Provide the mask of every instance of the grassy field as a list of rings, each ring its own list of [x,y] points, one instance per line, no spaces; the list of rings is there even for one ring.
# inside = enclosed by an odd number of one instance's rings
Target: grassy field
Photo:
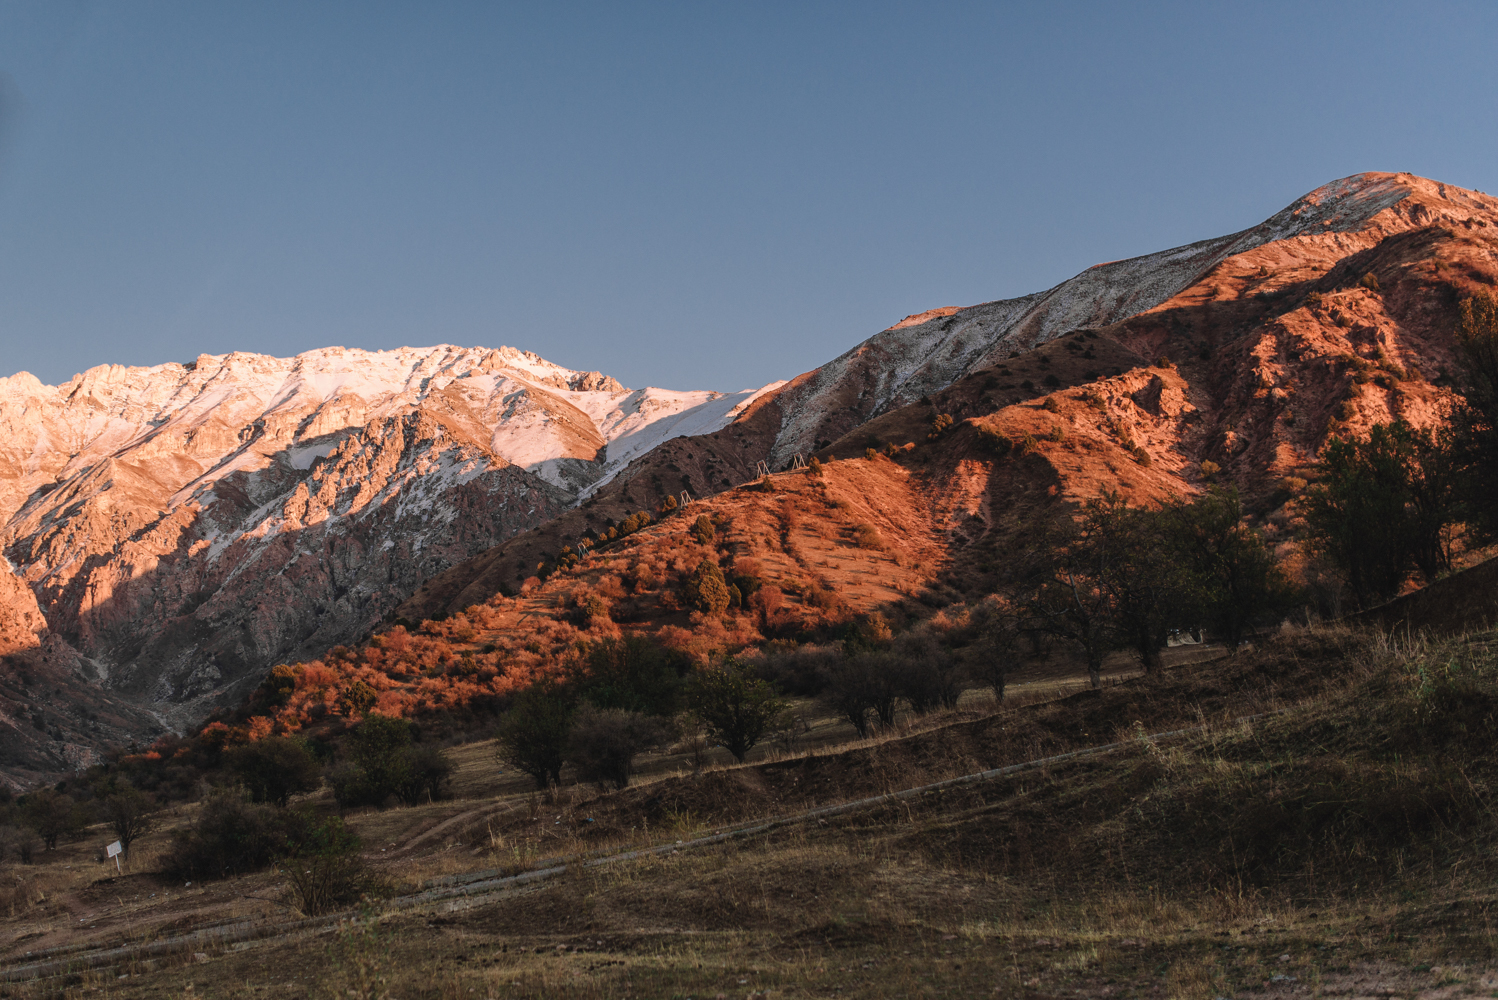
[[[6,995],[34,997],[475,997],[1368,996],[1495,995],[1493,727],[1498,706],[1498,658],[1488,634],[1428,645],[1330,628],[1289,632],[1239,657],[1123,680],[1102,691],[921,721],[898,733],[694,774],[664,765],[638,786],[608,796],[577,788],[552,803],[517,791],[355,817],[371,859],[406,893],[431,876],[497,865],[516,872],[542,858],[598,850],[603,862],[471,897],[373,900],[360,912],[322,926],[292,926],[274,873],[202,886],[168,885],[148,872],[108,879],[79,843],[21,874],[8,905],[6,964],[13,970],[46,947],[75,946],[73,970],[1,987]],[[915,786],[980,769],[1118,741],[1116,749],[696,848],[672,843],[738,823]],[[173,940],[184,931],[233,914],[268,937],[238,945]],[[86,969],[91,953],[128,940],[161,948]],[[477,745],[460,750],[472,792],[487,751]],[[665,843],[665,852],[610,862],[609,850]],[[1147,734],[1190,726],[1193,732],[1160,741]]]

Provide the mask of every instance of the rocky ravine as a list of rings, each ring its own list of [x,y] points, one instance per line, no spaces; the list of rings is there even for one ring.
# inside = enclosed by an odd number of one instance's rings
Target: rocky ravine
[[[54,764],[62,749],[34,746],[38,732],[59,743],[93,744],[119,733],[96,735],[81,707],[103,692],[137,723],[147,707],[167,726],[194,723],[214,705],[235,703],[275,664],[359,639],[428,576],[554,517],[575,502],[577,492],[673,435],[714,430],[757,395],[627,389],[603,375],[565,370],[524,351],[441,347],[372,353],[332,348],[285,359],[239,353],[147,368],[100,367],[54,388],[24,373],[0,380],[0,546],[7,560],[0,582],[0,652],[7,657],[0,695],[54,708],[56,721],[40,728],[12,722],[8,769]],[[43,657],[53,669],[44,684],[31,666]]]

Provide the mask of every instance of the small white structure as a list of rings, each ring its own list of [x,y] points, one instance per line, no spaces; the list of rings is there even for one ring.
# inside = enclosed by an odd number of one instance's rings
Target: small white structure
[[[119,858],[123,851],[123,847],[121,842],[117,840],[106,847],[106,856],[115,860],[118,872],[122,871],[120,864]]]

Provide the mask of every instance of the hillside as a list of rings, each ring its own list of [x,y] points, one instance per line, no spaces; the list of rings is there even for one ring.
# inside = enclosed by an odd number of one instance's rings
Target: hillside
[[[689,770],[680,756],[621,793],[572,786],[543,804],[522,789],[507,790],[484,746],[463,756],[459,800],[351,815],[369,863],[388,880],[384,898],[312,920],[286,909],[287,877],[274,866],[233,879],[183,882],[158,875],[151,863],[199,807],[188,807],[141,843],[125,875],[89,856],[102,831],[15,869],[1,974],[18,997],[104,990],[121,997],[269,992],[501,997],[737,994],[767,996],[1056,995],[1238,996],[1461,996],[1489,990],[1498,953],[1491,930],[1494,762],[1484,740],[1497,704],[1491,634],[1445,645],[1392,647],[1370,634],[1320,627],[1287,630],[1252,651],[1079,694],[912,721],[882,738],[811,750],[778,750],[746,765]]]
[[[1498,200],[1407,175],[1368,174],[1327,185],[1250,231],[1167,254],[1096,267],[1044,296],[1056,310],[1086,293],[1140,312],[1118,319],[1113,305],[1086,315],[1100,325],[1058,330],[1036,302],[1015,313],[985,306],[913,317],[828,366],[756,401],[737,421],[715,434],[675,439],[601,486],[581,507],[429,580],[400,609],[411,620],[447,614],[516,588],[544,561],[591,532],[670,495],[722,490],[752,477],[754,461],[781,462],[796,450],[845,459],[891,446],[923,499],[925,526],[942,540],[944,573],[982,589],[972,570],[994,565],[1032,528],[1035,502],[1044,493],[1076,502],[1111,489],[1139,502],[1193,492],[1204,485],[1201,462],[1210,461],[1247,496],[1257,524],[1285,543],[1294,535],[1287,503],[1328,440],[1399,416],[1421,427],[1440,423],[1451,399],[1455,314],[1460,299],[1498,284]],[[890,367],[896,349],[953,351],[952,342],[928,339],[944,324],[988,345],[982,354],[962,352],[942,376],[901,384],[930,394],[903,404],[900,392],[879,393],[872,372],[847,363],[855,355],[881,356]],[[1037,440],[1039,450],[1023,462],[991,460],[976,433],[983,428]],[[935,448],[925,440],[940,413],[959,422]],[[1105,296],[1095,285],[1112,274],[1122,282]],[[844,396],[862,401],[852,410],[829,401]],[[799,430],[813,414],[815,431]]]
[[[718,560],[765,559],[788,490],[809,504],[814,490],[841,491],[858,515],[831,507],[807,516],[808,533],[844,540],[861,524],[875,526],[911,559],[889,578],[902,589],[869,589],[836,559],[771,559],[762,574],[796,608],[813,580],[845,620],[876,611],[898,618],[991,591],[1044,522],[1107,490],[1144,503],[1199,490],[1209,478],[1240,487],[1252,517],[1294,569],[1300,557],[1292,502],[1327,440],[1397,416],[1429,427],[1452,401],[1453,328],[1460,299],[1498,284],[1498,200],[1406,174],[1361,174],[1318,189],[1250,231],[1095,267],[1037,296],[913,315],[817,370],[740,397],[630,394],[596,374],[561,371],[529,355],[440,350],[380,361],[404,378],[400,390],[368,402],[345,375],[243,374],[272,360],[200,359],[202,369],[83,375],[66,394],[8,380],[28,401],[5,460],[25,501],[6,523],[3,549],[36,596],[52,634],[77,650],[71,675],[185,725],[239,701],[272,663],[315,660],[363,638],[381,620],[423,621],[520,600],[525,610],[488,630],[518,649],[539,621],[566,620],[575,571],[540,581],[576,545],[679,496],[750,541],[717,550]],[[678,552],[658,579],[630,582],[632,612],[612,627],[650,632],[690,624],[669,602],[692,553]],[[755,484],[762,462],[777,470],[813,453],[831,462],[823,485]],[[97,440],[75,459],[38,441]],[[1022,447],[998,459],[985,443],[997,433]],[[338,369],[343,351],[294,362]],[[822,607],[815,628],[838,628]],[[580,571],[597,575],[601,550]]]

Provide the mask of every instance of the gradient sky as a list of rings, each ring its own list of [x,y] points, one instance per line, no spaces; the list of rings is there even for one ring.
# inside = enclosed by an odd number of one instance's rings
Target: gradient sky
[[[1409,171],[1465,187],[1498,191],[1498,5],[1490,3],[1209,4],[549,3],[0,2],[0,375],[24,369],[51,383],[98,363],[147,365],[236,350],[286,355],[326,345],[512,344],[574,368],[603,370],[632,386],[739,389],[814,368],[910,312],[1018,295],[1050,286],[1095,264],[1250,227],[1323,182],[1364,170]]]

